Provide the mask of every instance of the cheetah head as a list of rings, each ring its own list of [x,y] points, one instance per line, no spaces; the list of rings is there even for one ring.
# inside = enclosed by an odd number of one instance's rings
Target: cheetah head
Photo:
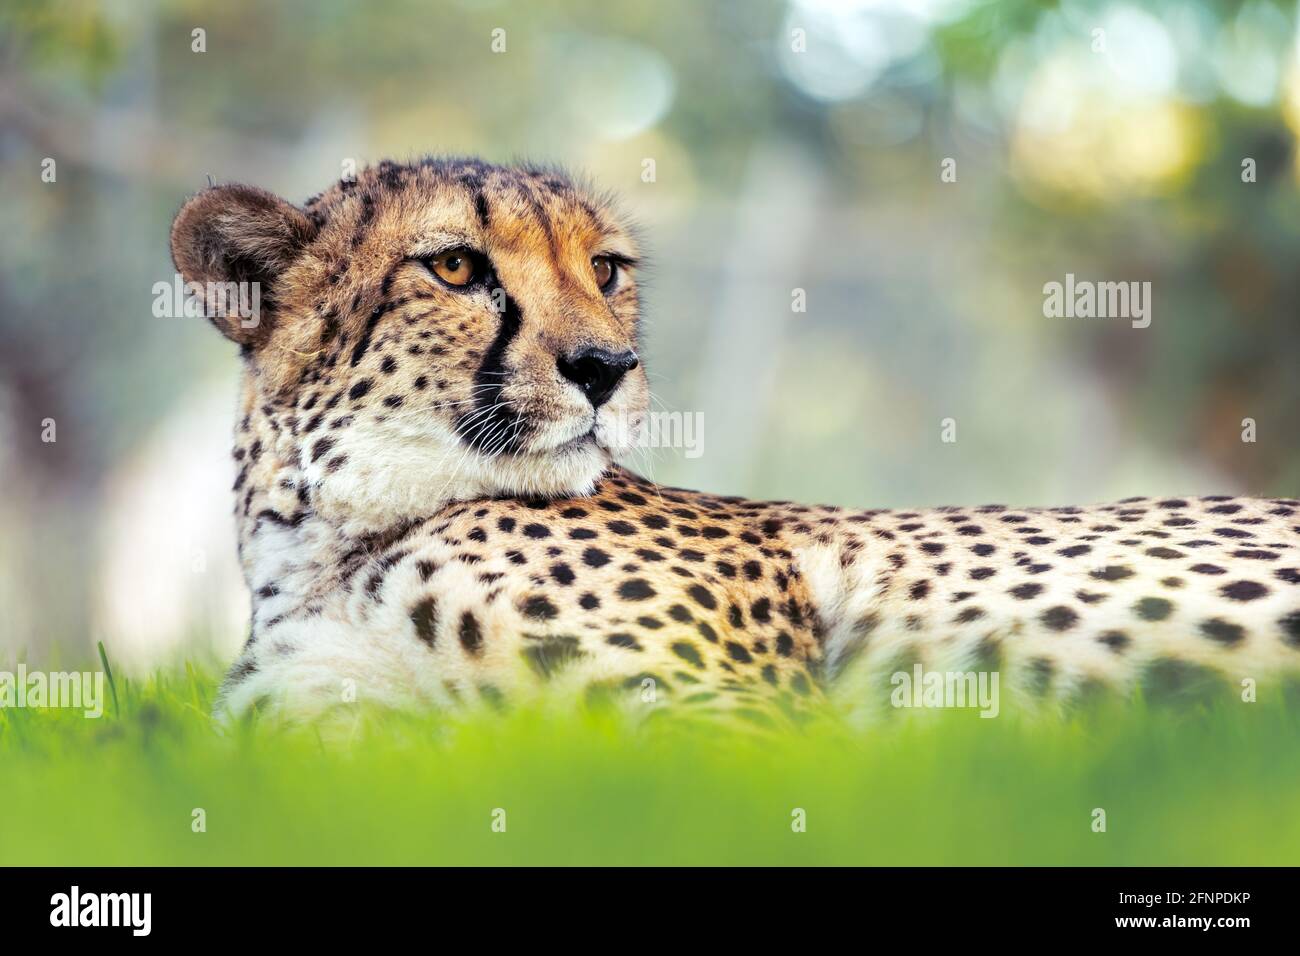
[[[232,185],[209,187],[186,202],[170,234],[173,260],[191,292],[204,294],[207,314],[222,333],[240,346],[245,368],[244,411],[265,426],[276,461],[321,515],[357,527],[380,527],[409,516],[431,513],[446,501],[498,495],[567,496],[588,493],[611,462],[633,444],[648,406],[648,385],[638,353],[637,251],[632,236],[606,198],[592,195],[555,170],[491,165],[472,160],[427,160],[406,165],[386,162],[341,182],[299,207],[255,187]]]

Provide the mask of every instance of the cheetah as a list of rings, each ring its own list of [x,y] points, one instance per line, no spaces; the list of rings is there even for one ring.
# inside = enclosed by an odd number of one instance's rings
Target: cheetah
[[[551,167],[494,165],[473,159],[429,158],[409,163],[382,162],[296,206],[254,186],[216,185],[185,202],[170,232],[174,265],[217,328],[239,347],[243,368],[233,455],[239,556],[254,601],[249,639],[221,687],[222,714],[271,713],[292,721],[319,717],[356,698],[398,708],[497,709],[548,698],[623,699],[732,715],[762,723],[802,719],[817,704],[864,716],[890,672],[919,663],[932,670],[995,669],[1026,703],[1067,704],[1099,686],[1129,693],[1155,680],[1210,672],[1232,680],[1292,675],[1300,666],[1300,501],[1220,496],[1141,498],[1093,507],[1019,508],[997,505],[889,512],[754,501],[657,486],[620,465],[646,417],[649,391],[640,351],[637,239],[612,200]],[[220,299],[233,282],[260,290],[258,315],[235,315]]]

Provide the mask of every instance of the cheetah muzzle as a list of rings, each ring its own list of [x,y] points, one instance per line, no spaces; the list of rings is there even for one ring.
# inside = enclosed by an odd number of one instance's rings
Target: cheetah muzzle
[[[1099,686],[1125,692],[1209,675],[1231,686],[1293,676],[1300,666],[1300,503],[1292,499],[1146,498],[1087,508],[984,507],[861,511],[722,497],[656,486],[619,466],[645,415],[649,393],[639,348],[638,247],[615,206],[553,169],[432,158],[407,165],[385,162],[296,206],[259,189],[236,185],[207,188],[184,204],[171,230],[173,261],[220,331],[240,347],[243,369],[234,451],[240,555],[254,600],[250,639],[223,685],[220,710],[310,718],[360,700],[401,707],[502,707],[544,695],[626,700],[631,707],[688,707],[768,724],[800,719],[825,697],[852,716],[869,716],[887,698],[890,675],[920,665],[931,671],[993,670],[1026,705],[1068,705]],[[262,311],[250,321],[219,307],[229,283],[257,283]]]

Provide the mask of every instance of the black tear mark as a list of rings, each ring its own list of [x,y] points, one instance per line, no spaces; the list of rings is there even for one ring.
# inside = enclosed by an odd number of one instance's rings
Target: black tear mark
[[[504,296],[504,306],[497,335],[487,350],[474,378],[475,390],[474,405],[457,420],[456,430],[468,447],[483,451],[490,444],[494,452],[509,453],[518,450],[522,432],[515,425],[517,414],[499,400],[505,384],[505,353],[522,327],[522,313],[517,303],[498,282],[489,281],[488,288],[494,302]]]
[[[354,347],[350,361],[351,367],[356,367],[368,349],[374,330],[385,310],[385,305],[376,307],[371,313],[357,343]]]

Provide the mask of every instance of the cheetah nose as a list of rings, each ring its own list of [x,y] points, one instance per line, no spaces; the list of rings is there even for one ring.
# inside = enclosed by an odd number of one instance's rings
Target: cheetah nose
[[[626,372],[636,368],[639,363],[636,354],[630,351],[615,353],[599,348],[591,347],[582,350],[571,357],[557,357],[557,366],[563,376],[576,384],[586,395],[594,408],[599,408],[611,395]]]

